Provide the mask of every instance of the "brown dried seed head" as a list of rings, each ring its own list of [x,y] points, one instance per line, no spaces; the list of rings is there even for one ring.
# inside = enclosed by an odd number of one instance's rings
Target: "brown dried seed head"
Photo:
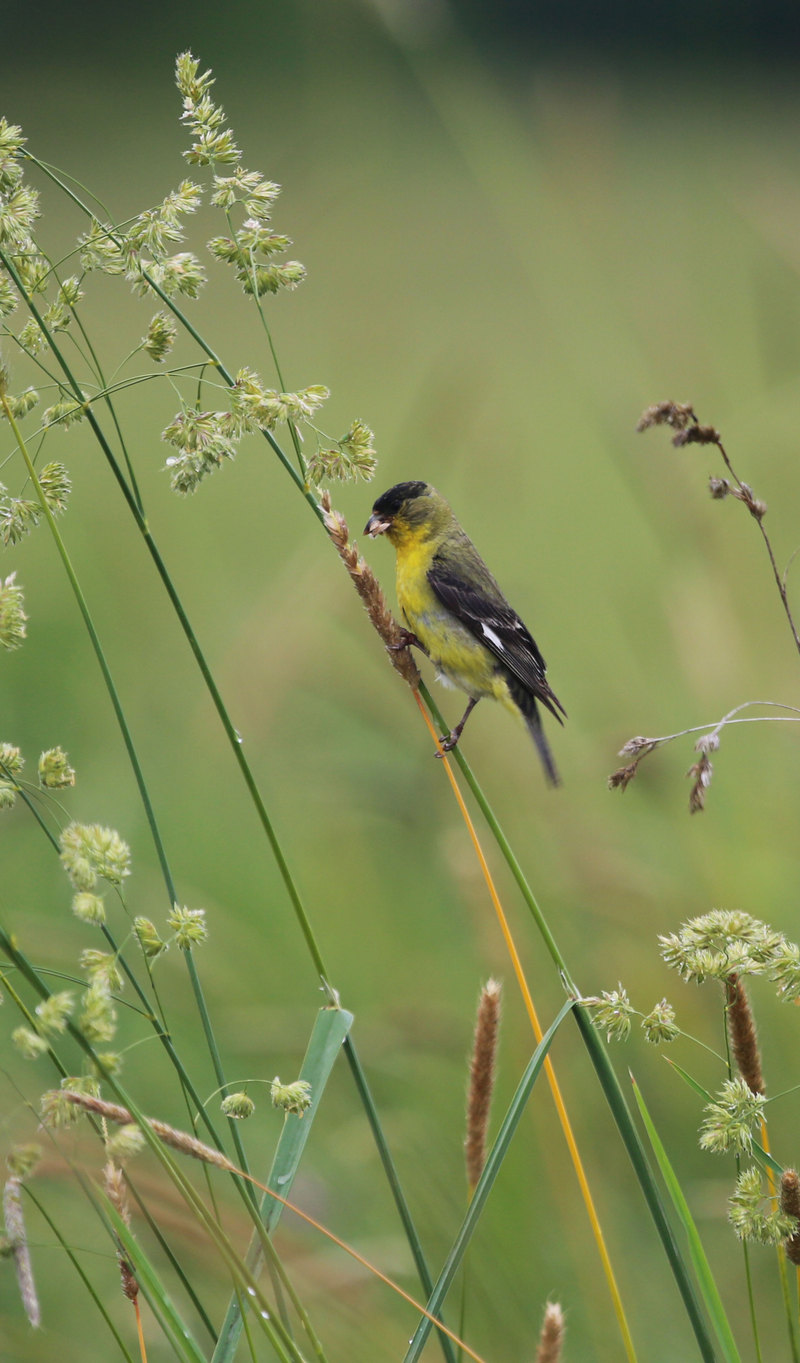
[[[638,762],[634,762],[629,765],[620,768],[608,776],[607,782],[609,790],[619,788],[624,791],[632,779],[636,776],[638,769]]]
[[[800,1265],[800,1178],[795,1170],[787,1168],[782,1175],[780,1199],[781,1209],[784,1214],[795,1218],[798,1223],[798,1229],[784,1241],[785,1252],[790,1261],[796,1265]]]
[[[565,1331],[565,1323],[562,1309],[558,1303],[550,1302],[546,1307],[540,1335],[536,1358],[536,1363],[559,1363]]]
[[[732,1051],[741,1076],[753,1093],[762,1095],[766,1092],[754,1019],[743,983],[738,975],[731,973],[726,982],[727,1022]]]
[[[696,443],[705,445],[710,444],[720,444],[720,433],[712,426],[704,426],[697,424],[681,430],[673,437],[672,444],[676,447],[681,447],[689,444]]]
[[[479,1002],[474,1037],[467,1101],[465,1160],[468,1185],[472,1193],[485,1166],[487,1135],[495,1076],[500,1012],[501,985],[491,978],[482,990]]]
[[[683,430],[692,423],[696,423],[697,419],[691,405],[676,403],[671,400],[666,400],[646,408],[639,419],[635,430],[640,432],[653,426],[666,424],[678,430]]]
[[[690,792],[689,803],[690,813],[700,812],[705,809],[706,794],[711,782],[713,771],[713,766],[706,753],[702,753],[699,761],[688,770],[687,776],[693,778],[693,784]]]
[[[409,648],[403,645],[403,633],[389,610],[381,587],[365,560],[359,555],[356,547],[350,544],[348,527],[345,519],[340,512],[332,510],[329,492],[325,491],[321,499],[326,529],[347,570],[372,624],[385,644],[393,666],[414,690],[418,689],[422,678]]]

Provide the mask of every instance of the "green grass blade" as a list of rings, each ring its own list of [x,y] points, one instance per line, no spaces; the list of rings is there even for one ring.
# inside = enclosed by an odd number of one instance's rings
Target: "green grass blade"
[[[725,1310],[693,1218],[687,1202],[647,1108],[639,1087],[631,1075],[635,1095],[641,1116],[657,1162],[674,1207],[687,1238],[690,1256],[704,1303],[715,1332],[726,1363],[742,1363]]]
[[[353,1022],[353,1014],[339,1008],[324,1008],[318,1013],[299,1077],[310,1083],[313,1097],[312,1105],[302,1117],[291,1114],[287,1115],[267,1182],[268,1187],[288,1198],[323,1093],[335,1061]],[[214,1351],[212,1363],[232,1363],[243,1325],[239,1296],[233,1294]],[[282,1204],[264,1194],[258,1208],[268,1234],[273,1232],[283,1209]],[[245,1259],[246,1266],[255,1277],[263,1264],[263,1249],[259,1238],[254,1235]]]
[[[438,1314],[459,1267],[503,1162],[513,1136],[557,1030],[567,1015],[575,1006],[574,1000],[568,999],[538,1045],[521,1079],[488,1157],[482,1174],[477,1184],[467,1212],[427,1304],[427,1308],[433,1315]],[[433,1325],[430,1319],[423,1317],[412,1339],[403,1363],[417,1363]]]
[[[576,1007],[574,1014],[610,1109],[633,1166],[652,1218],[664,1248],[705,1363],[715,1363],[716,1353],[706,1320],[703,1314],[689,1267],[679,1246],[662,1201],[661,1194],[643,1144],[604,1045],[586,1010],[582,1007]]]
[[[105,1212],[111,1223],[115,1237],[119,1242],[130,1264],[140,1288],[159,1322],[177,1357],[185,1363],[205,1363],[205,1356],[178,1312],[169,1295],[165,1290],[159,1274],[148,1258],[141,1245],[131,1233],[123,1220],[109,1201],[105,1198]]]

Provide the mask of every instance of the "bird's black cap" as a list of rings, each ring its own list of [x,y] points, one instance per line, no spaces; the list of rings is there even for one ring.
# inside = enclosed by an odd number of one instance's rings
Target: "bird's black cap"
[[[405,502],[425,494],[428,489],[428,484],[422,481],[409,481],[395,485],[379,497],[374,504],[373,512],[378,515],[392,516],[397,513]]]

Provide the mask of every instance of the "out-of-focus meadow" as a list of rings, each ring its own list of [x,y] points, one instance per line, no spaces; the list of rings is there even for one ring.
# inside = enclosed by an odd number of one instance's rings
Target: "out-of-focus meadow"
[[[706,477],[723,472],[713,449],[672,450],[667,431],[633,432],[641,408],[665,396],[687,401],[720,429],[739,473],[769,505],[767,522],[782,569],[797,545],[800,408],[800,107],[792,71],[639,69],[539,60],[534,52],[494,66],[455,37],[403,50],[373,21],[346,10],[306,25],[295,47],[256,69],[225,51],[200,50],[250,165],[285,186],[274,217],[309,274],[300,290],[265,303],[288,386],[329,385],[325,426],[339,433],[358,415],[375,429],[380,465],[374,484],[332,489],[358,539],[375,495],[400,479],[427,478],[445,493],[541,645],[570,722],[551,736],[565,784],[548,792],[528,738],[498,706],[478,708],[463,744],[586,994],[625,985],[643,1012],[668,995],[685,1030],[723,1049],[719,990],[683,985],[660,961],[656,937],[715,906],[740,908],[797,937],[798,735],[791,724],[747,725],[724,732],[705,813],[688,815],[690,737],[649,758],[624,796],[605,785],[624,740],[710,722],[745,700],[796,701],[798,661],[756,526],[738,503],[710,501]],[[185,501],[170,492],[160,434],[178,404],[164,378],[133,389],[120,404],[151,524],[244,742],[356,1035],[412,1206],[436,1266],[463,1213],[462,1110],[474,1006],[480,984],[493,973],[506,983],[497,1113],[502,1111],[532,1050],[531,1035],[473,852],[411,696],[392,672],[325,535],[263,441],[246,440],[238,456]],[[211,938],[197,962],[230,1077],[268,1080],[297,1072],[320,996],[313,968],[211,705],[109,472],[82,427],[50,436],[48,456],[68,462],[75,489],[62,529],[108,653],[162,826],[183,903],[207,908]],[[541,1310],[551,1296],[568,1311],[568,1358],[617,1359],[622,1354],[608,1297],[547,1089],[538,1085],[470,1255],[469,1338],[491,1361],[532,1358]],[[61,743],[79,772],[67,816],[114,826],[133,846],[130,909],[162,922],[167,906],[148,829],[104,687],[45,527],[1,558],[24,585],[29,622],[26,646],[0,660],[0,736],[28,755]],[[120,70],[3,72],[1,113],[23,125],[32,151],[91,188],[119,221],[160,199],[185,173],[170,48]],[[553,1055],[583,1148],[641,1356],[654,1363],[694,1356],[677,1294],[574,1026],[558,1035]],[[742,1253],[724,1217],[734,1162],[697,1150],[698,1100],[664,1062],[670,1054],[712,1089],[723,1068],[691,1042],[656,1050],[637,1031],[613,1059],[636,1073],[687,1190],[746,1354]],[[414,1290],[409,1259],[344,1065],[326,1095],[295,1189],[296,1199]],[[281,1239],[333,1358],[400,1359],[414,1316],[327,1245],[285,1219]],[[91,932],[71,916],[64,874],[23,806],[2,816],[2,919],[41,968],[70,972]],[[3,1269],[9,1359],[107,1359],[108,1341],[43,1222],[31,1231],[46,1329],[29,1332]],[[255,316],[222,267],[209,262],[210,285],[190,315],[233,371],[245,363],[273,377]],[[95,278],[86,305],[110,368],[138,342],[154,309],[115,280]],[[795,1085],[799,1016],[767,987],[754,990],[770,1093]],[[55,1154],[46,1154],[51,1190],[77,1253],[115,1294],[115,1261]],[[543,1019],[555,1015],[563,993],[505,868],[485,843]],[[3,1009],[3,1142],[31,1138],[35,1121],[26,1106],[53,1077],[10,1052],[10,1008]],[[204,1095],[215,1089],[178,952],[159,965],[159,987]],[[154,1040],[130,1051],[124,1075],[151,1114],[185,1122]],[[174,1236],[217,1316],[228,1297],[217,1261],[175,1207]],[[771,1358],[783,1350],[773,1252],[751,1253]],[[244,1132],[255,1168],[266,1168],[279,1126],[264,1088],[250,1084],[259,1112]],[[59,255],[85,225],[44,185],[42,238]],[[783,1163],[796,1160],[797,1100],[789,1096],[770,1109],[773,1150]],[[361,546],[393,598],[393,552],[381,540]],[[5,427],[1,481],[22,481]],[[459,718],[461,697],[439,693],[447,720]],[[223,229],[203,210],[200,241]],[[130,1332],[123,1299],[109,1307]]]

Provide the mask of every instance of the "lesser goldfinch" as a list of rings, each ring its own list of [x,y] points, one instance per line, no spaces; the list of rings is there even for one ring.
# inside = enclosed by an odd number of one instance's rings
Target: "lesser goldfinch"
[[[560,779],[542,727],[537,700],[561,722],[566,712],[548,684],[544,659],[529,631],[510,605],[448,504],[437,490],[421,480],[396,484],[376,500],[364,531],[372,537],[385,533],[396,550],[397,597],[408,631],[402,646],[414,645],[421,648],[436,666],[438,679],[465,692],[470,699],[462,719],[441,742],[445,752],[455,747],[472,710],[481,697],[492,696],[523,718],[539,753],[548,782],[556,786]]]

